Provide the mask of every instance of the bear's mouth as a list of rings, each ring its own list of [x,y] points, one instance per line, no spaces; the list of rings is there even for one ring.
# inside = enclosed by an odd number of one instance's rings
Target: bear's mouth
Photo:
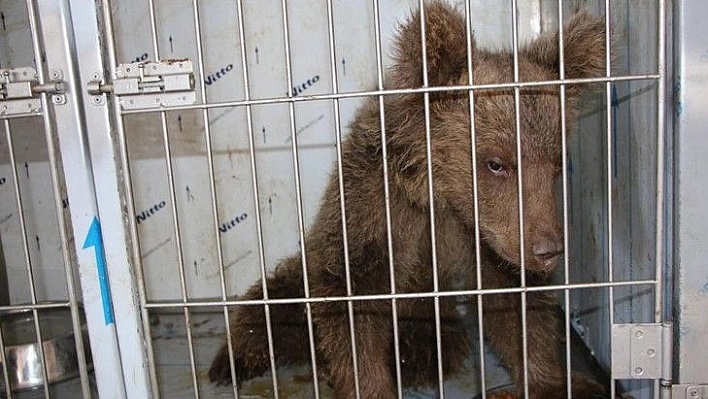
[[[532,250],[526,249],[524,256],[524,266],[527,273],[529,272],[545,276],[549,275],[560,263],[562,256],[557,256],[545,259],[539,259],[533,255]],[[513,269],[520,273],[521,269],[521,259],[519,250],[511,250],[497,241],[484,239],[484,241],[490,249],[500,260],[499,264],[505,264],[507,269]]]

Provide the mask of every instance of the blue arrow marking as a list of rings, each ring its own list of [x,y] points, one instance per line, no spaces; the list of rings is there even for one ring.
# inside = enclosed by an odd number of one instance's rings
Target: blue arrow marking
[[[90,227],[85,241],[83,245],[83,249],[94,247],[96,257],[98,278],[99,278],[99,284],[102,300],[105,324],[108,325],[114,323],[114,319],[110,288],[108,282],[108,278],[106,266],[105,256],[102,238],[102,233],[100,223],[97,217],[94,217]]]

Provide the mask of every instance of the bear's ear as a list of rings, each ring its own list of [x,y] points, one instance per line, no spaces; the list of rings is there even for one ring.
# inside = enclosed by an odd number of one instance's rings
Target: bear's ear
[[[563,41],[565,78],[572,79],[605,76],[606,64],[606,33],[604,20],[592,15],[585,11],[581,11],[573,16],[563,27]],[[555,71],[559,71],[559,37],[558,33],[543,35],[536,39],[522,51],[522,55],[545,67]]]
[[[427,1],[424,6],[426,45],[426,56],[429,86],[444,86],[457,80],[467,68],[467,42],[465,18],[448,4],[439,0]],[[390,77],[393,81],[393,87],[402,88],[414,88],[423,86],[423,60],[421,38],[420,10],[416,10],[409,19],[399,26],[395,41],[394,63]]]

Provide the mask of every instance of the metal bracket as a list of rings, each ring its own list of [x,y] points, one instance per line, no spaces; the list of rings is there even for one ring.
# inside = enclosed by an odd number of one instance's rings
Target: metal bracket
[[[165,60],[154,62],[141,62],[117,65],[116,78],[111,84],[102,82],[97,74],[94,75],[95,80],[89,83],[87,89],[89,94],[97,96],[111,92],[117,96],[122,108],[128,110],[149,109],[153,108],[192,104],[196,101],[195,84],[192,61],[184,59],[177,60]],[[100,100],[93,103],[100,104]]]
[[[51,75],[52,79],[49,83],[39,83],[36,71],[32,66],[12,69],[0,69],[0,119],[15,117],[19,117],[39,114],[42,110],[39,94],[44,93],[53,94],[53,103],[58,104],[62,104],[63,94],[65,90],[64,82],[61,79],[62,75],[60,71],[52,71]]]
[[[678,384],[672,386],[672,399],[708,399],[708,385],[704,384]]]
[[[612,329],[612,379],[658,379],[670,381],[672,377],[672,328],[670,323],[655,323],[651,324],[613,324]]]

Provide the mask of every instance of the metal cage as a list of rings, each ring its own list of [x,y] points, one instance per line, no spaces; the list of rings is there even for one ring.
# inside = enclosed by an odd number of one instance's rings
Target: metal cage
[[[397,397],[487,397],[494,389],[514,389],[507,369],[487,347],[482,316],[485,296],[518,293],[522,311],[523,364],[527,365],[526,296],[541,292],[556,292],[562,321],[567,395],[572,395],[571,367],[582,367],[609,381],[610,392],[641,397],[672,397],[688,397],[704,396],[702,365],[691,356],[706,319],[697,312],[704,300],[705,276],[692,262],[701,255],[700,199],[687,181],[698,179],[703,160],[693,104],[701,103],[701,39],[694,32],[708,8],[696,2],[638,2],[611,0],[535,1],[448,0],[465,17],[468,73],[472,77],[472,43],[487,49],[507,49],[511,55],[513,82],[431,86],[425,73],[422,87],[390,89],[387,83],[395,27],[426,1],[341,2],[329,0],[262,1],[189,0],[0,0],[0,120],[0,364],[6,397],[330,397],[332,393],[321,373],[311,306],[324,303],[346,303],[350,346],[357,397],[361,397],[356,339],[355,305],[369,301],[385,302],[390,309],[395,358],[394,378]],[[548,87],[559,90],[563,164],[556,190],[564,236],[563,260],[548,285],[528,284],[521,250],[521,285],[509,288],[485,288],[478,257],[474,285],[451,290],[438,287],[436,211],[429,207],[433,289],[428,292],[400,292],[395,285],[396,266],[390,205],[385,98],[420,93],[426,106],[427,200],[435,204],[429,99],[442,91],[457,91],[472,105],[480,92],[504,89],[514,94],[517,161],[521,169],[521,90]],[[379,106],[390,292],[356,295],[350,278],[347,222],[342,224],[344,262],[347,268],[346,295],[318,296],[309,292],[307,231],[316,217],[330,172],[338,183],[341,220],[348,218],[343,179],[343,147],[358,109],[369,97]],[[604,77],[566,79],[561,51],[558,80],[521,81],[519,51],[540,34],[554,32],[581,8],[605,20]],[[217,386],[208,379],[209,362],[226,338],[232,376],[237,372],[228,323],[238,307],[263,308],[271,364],[266,373],[241,385]],[[397,307],[403,300],[430,299],[434,304],[438,380],[436,386],[408,387],[401,380]],[[302,306],[306,321],[310,364],[282,367],[276,364],[272,308],[292,304]],[[440,301],[457,300],[473,343],[465,373],[446,378],[442,364]],[[72,342],[77,379],[54,382],[51,355],[42,341],[52,340],[51,315],[61,310]],[[38,361],[33,390],[21,390],[13,380],[26,377],[13,371],[12,325],[19,313],[32,331],[21,343],[34,344]],[[302,298],[269,298],[266,279],[283,257],[299,253],[304,275]],[[582,96],[576,126],[566,122],[566,89],[580,83],[597,89]],[[520,245],[524,244],[523,180],[518,179]],[[249,286],[259,283],[266,295],[256,300],[241,298]],[[480,254],[480,230],[477,224],[471,241]],[[475,141],[474,105],[469,135]],[[478,171],[473,167],[473,186],[476,194]],[[527,383],[520,391],[530,398]]]

